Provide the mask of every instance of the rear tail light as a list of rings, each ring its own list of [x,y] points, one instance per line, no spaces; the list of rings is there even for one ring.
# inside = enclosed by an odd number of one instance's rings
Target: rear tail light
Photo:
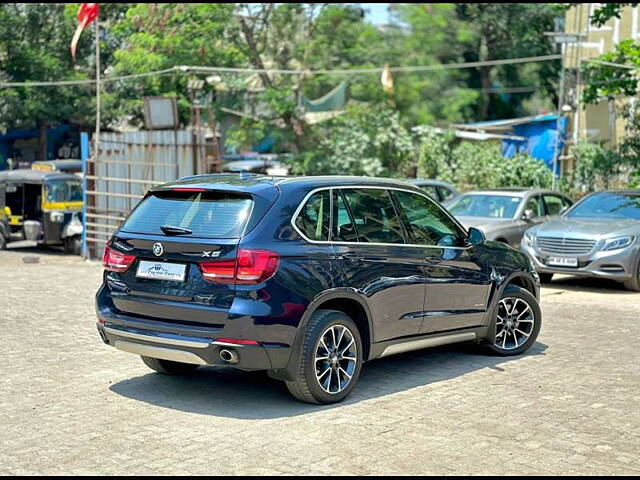
[[[199,264],[200,269],[205,280],[213,283],[234,284],[256,284],[261,283],[269,279],[276,273],[279,263],[279,255],[273,251],[263,250],[239,249],[235,260],[223,260],[207,262],[203,262]]]
[[[135,255],[126,255],[111,248],[110,243],[105,246],[103,257],[103,266],[105,270],[115,272],[122,273],[128,270],[136,258]]]

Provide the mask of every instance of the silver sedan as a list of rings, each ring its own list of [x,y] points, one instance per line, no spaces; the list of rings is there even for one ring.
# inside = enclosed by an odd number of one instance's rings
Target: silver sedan
[[[515,247],[519,247],[525,231],[532,226],[544,223],[556,217],[573,204],[572,200],[561,193],[543,190],[527,189],[506,189],[500,190],[473,191],[460,195],[450,202],[444,203],[448,210],[466,227],[475,227],[483,231],[487,239],[507,243]]]
[[[557,219],[543,225],[531,228],[526,232],[521,249],[529,256],[540,275],[542,281],[550,281],[554,273],[607,278],[623,282],[629,290],[640,291],[640,190],[600,192],[587,196]]]

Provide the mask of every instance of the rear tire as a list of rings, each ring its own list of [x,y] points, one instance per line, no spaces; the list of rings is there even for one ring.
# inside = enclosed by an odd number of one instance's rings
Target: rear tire
[[[501,356],[512,356],[519,355],[527,351],[535,343],[541,327],[542,315],[537,299],[528,291],[522,288],[514,286],[509,286],[502,293],[494,310],[490,330],[492,338],[487,339],[486,347],[494,354]]]
[[[190,364],[160,359],[151,357],[141,356],[141,358],[146,365],[153,370],[159,373],[170,375],[187,375],[194,372],[200,365]]]
[[[554,273],[539,273],[540,282],[543,284],[546,284],[551,283]]]
[[[8,242],[8,238],[5,238],[5,237],[1,230],[0,231],[0,250],[5,250],[7,247]]]
[[[312,316],[305,329],[301,350],[296,380],[285,382],[290,393],[300,401],[315,404],[328,404],[340,402],[348,396],[358,381],[363,361],[363,349],[360,333],[354,321],[343,312],[332,310],[317,310]]]

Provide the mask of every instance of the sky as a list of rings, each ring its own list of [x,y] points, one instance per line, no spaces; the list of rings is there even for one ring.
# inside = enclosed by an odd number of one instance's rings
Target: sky
[[[377,25],[382,24],[388,23],[389,17],[388,11],[389,3],[359,3],[365,10],[368,10],[366,18],[373,23]]]

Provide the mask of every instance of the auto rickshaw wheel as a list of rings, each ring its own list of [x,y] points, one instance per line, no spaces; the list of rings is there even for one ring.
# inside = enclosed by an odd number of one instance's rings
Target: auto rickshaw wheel
[[[81,251],[82,243],[81,236],[77,235],[69,238],[66,237],[64,246],[65,248],[65,252],[71,254],[76,255],[80,255]]]

